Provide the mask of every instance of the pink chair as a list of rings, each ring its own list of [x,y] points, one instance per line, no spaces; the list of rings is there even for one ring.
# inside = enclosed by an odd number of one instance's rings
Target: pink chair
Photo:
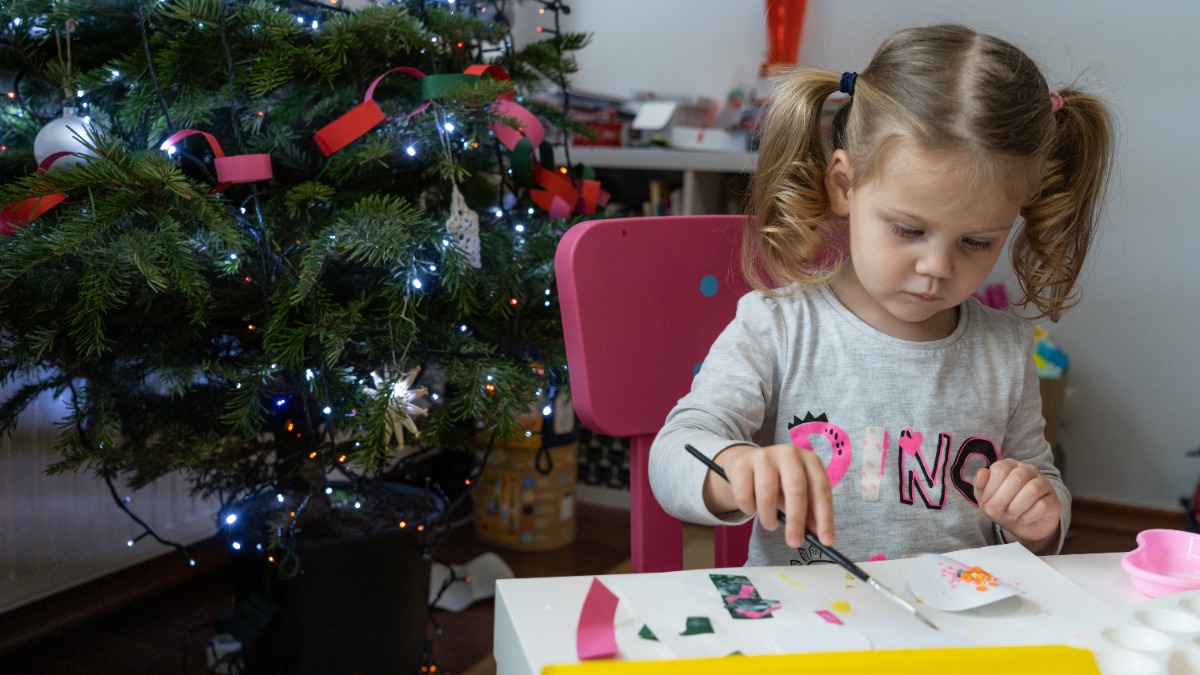
[[[735,314],[738,299],[749,290],[738,263],[744,216],[669,216],[588,221],[569,228],[556,251],[555,265],[574,407],[584,425],[597,433],[630,438],[632,570],[638,572],[682,570],[682,523],[666,514],[652,496],[647,469],[650,445],[670,410],[687,391],[712,342]],[[751,525],[715,528],[716,567],[741,566],[746,562]]]

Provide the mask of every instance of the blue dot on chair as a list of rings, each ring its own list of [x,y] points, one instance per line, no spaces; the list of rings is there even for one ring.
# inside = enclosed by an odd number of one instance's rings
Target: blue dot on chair
[[[719,285],[717,278],[712,275],[706,275],[701,279],[700,286],[700,292],[706,297],[712,297],[717,293]]]

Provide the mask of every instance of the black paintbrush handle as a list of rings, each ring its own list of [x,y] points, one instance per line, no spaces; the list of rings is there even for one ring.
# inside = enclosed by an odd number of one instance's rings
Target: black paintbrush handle
[[[813,533],[806,531],[804,536],[808,542],[816,547],[836,563],[861,580],[865,582],[869,579],[867,574],[851,561],[835,549],[822,543]],[[708,457],[689,444],[685,444],[685,449],[703,463],[712,471],[720,477],[728,482],[729,480],[723,469]],[[785,516],[781,511],[777,511],[777,516],[781,524],[786,522]]]
[[[806,531],[805,537],[808,542],[819,549],[827,556],[839,565],[864,582],[868,582],[870,577],[860,568],[837,550],[820,542],[819,540],[813,533]]]

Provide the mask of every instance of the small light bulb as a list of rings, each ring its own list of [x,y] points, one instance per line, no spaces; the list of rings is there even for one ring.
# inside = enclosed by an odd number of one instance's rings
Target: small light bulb
[[[411,157],[415,157],[416,153],[416,150],[414,146],[411,145],[406,148],[406,154],[407,154]]]

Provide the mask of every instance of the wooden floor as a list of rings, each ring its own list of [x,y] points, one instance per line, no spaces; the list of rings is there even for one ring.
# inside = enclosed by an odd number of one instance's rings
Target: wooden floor
[[[0,615],[0,673],[98,675],[116,674],[127,675],[168,673],[205,674],[204,649],[213,636],[212,620],[232,608],[231,589],[223,552],[210,545],[197,552],[197,567],[189,568],[171,554],[51,598]],[[519,577],[599,574],[620,569],[629,556],[628,512],[581,504],[577,516],[577,534],[571,546],[544,552],[497,551]],[[433,644],[438,673],[453,675],[489,675],[496,670],[491,660],[494,602],[485,599],[458,613],[435,609],[431,619],[436,628]],[[1151,527],[1183,528],[1183,515],[1076,501],[1073,527],[1063,553],[1131,551],[1136,532]],[[466,526],[455,532],[437,554],[447,563],[465,563],[489,549]],[[692,537],[706,537],[703,527],[689,530]]]

